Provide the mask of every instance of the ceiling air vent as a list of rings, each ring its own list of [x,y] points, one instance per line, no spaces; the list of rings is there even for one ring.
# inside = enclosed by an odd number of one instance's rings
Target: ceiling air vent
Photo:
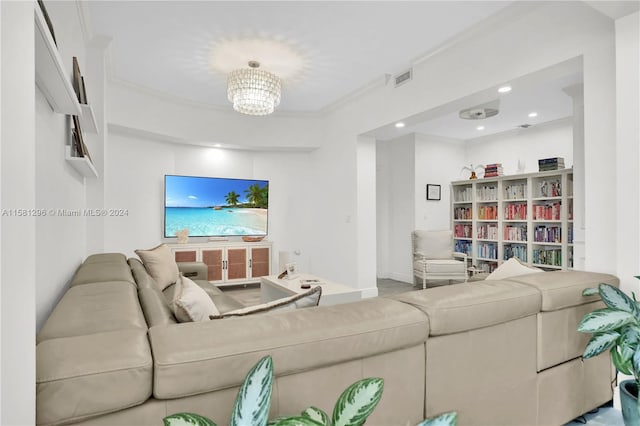
[[[525,123],[526,124],[521,124],[516,126],[516,127],[524,129],[531,127],[533,125],[529,124]]]
[[[412,69],[408,70],[395,76],[394,79],[394,87],[397,87],[411,80],[412,78]]]

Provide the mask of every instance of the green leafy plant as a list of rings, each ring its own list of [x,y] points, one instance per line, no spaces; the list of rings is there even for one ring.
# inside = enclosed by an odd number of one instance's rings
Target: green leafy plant
[[[299,416],[283,417],[268,421],[273,378],[273,363],[271,356],[265,356],[250,370],[240,388],[233,408],[230,426],[295,426],[359,426],[364,424],[367,418],[374,410],[382,396],[384,381],[380,378],[366,378],[352,384],[341,394],[336,403],[331,416],[320,409],[312,406],[304,410]],[[192,413],[178,413],[163,418],[164,426],[217,426],[214,422],[206,417]],[[434,418],[425,420],[417,426],[451,426],[457,424],[457,413],[447,413]]]
[[[640,308],[634,293],[632,293],[633,299],[617,288],[605,283],[600,283],[597,288],[590,288],[583,291],[583,296],[590,296],[599,294],[606,307],[592,312],[585,315],[578,326],[578,331],[593,334],[584,351],[583,359],[594,357],[610,349],[612,360],[617,370],[624,374],[634,376],[637,387],[640,383],[639,379],[640,367]],[[640,403],[637,408],[640,412]]]

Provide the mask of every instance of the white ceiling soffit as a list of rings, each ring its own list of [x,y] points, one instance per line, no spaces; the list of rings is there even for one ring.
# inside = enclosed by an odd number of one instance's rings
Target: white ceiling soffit
[[[609,0],[605,1],[584,1],[590,6],[599,12],[615,20],[640,10],[640,1],[635,0],[617,1],[612,1]]]
[[[413,61],[507,7],[512,2],[502,1],[386,1],[329,2],[319,1],[281,2],[259,1],[91,1],[88,5],[93,34],[112,38],[110,49],[110,78],[193,102],[230,108],[226,95],[226,73],[211,67],[212,49],[231,43],[242,44],[243,40],[256,39],[284,46],[299,56],[286,56],[298,62],[299,71],[283,77],[282,101],[278,111],[301,112],[315,112],[327,108],[341,99],[387,74],[396,74],[410,67]],[[274,57],[269,67],[287,70],[292,64]],[[244,52],[246,59],[260,60],[260,52]],[[236,59],[243,59],[241,51]],[[262,61],[266,70],[268,61]]]

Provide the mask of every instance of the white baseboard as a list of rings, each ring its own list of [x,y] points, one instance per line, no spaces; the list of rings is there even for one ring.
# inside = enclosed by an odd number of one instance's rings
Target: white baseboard
[[[388,278],[394,280],[412,284],[413,282],[413,277],[414,276],[400,273],[389,273],[389,274]]]
[[[370,287],[368,288],[360,289],[361,293],[361,298],[363,299],[367,298],[376,297],[378,296],[378,291],[377,287]]]

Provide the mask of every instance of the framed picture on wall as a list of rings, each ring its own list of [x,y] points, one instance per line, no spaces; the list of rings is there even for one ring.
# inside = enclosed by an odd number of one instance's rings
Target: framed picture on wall
[[[427,184],[426,187],[426,199],[429,200],[441,200],[441,185],[433,184]]]

